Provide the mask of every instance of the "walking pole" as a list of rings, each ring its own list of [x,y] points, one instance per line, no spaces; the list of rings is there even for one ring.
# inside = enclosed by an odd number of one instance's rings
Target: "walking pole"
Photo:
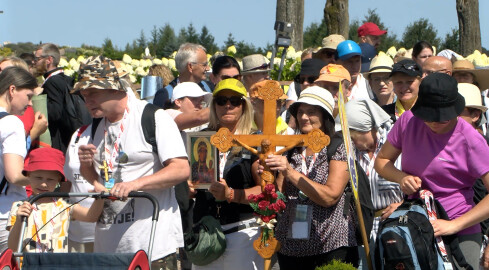
[[[339,113],[344,142],[346,150],[347,156],[348,165],[350,176],[350,180],[354,196],[355,203],[357,216],[359,221],[359,225],[360,229],[368,266],[369,270],[373,270],[372,261],[371,262],[369,243],[366,232],[362,213],[361,206],[358,195],[358,176],[356,168],[354,150],[352,146],[345,109],[343,91],[342,87],[342,83],[340,80],[339,85],[339,94],[338,101]]]

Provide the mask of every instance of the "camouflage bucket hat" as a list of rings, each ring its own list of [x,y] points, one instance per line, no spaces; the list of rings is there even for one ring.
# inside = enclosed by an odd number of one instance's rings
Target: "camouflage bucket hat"
[[[123,86],[118,73],[116,66],[112,60],[103,56],[93,56],[88,58],[85,62],[80,65],[79,73],[78,77],[78,81],[73,88],[72,93],[88,88],[120,90],[121,91],[127,91]]]

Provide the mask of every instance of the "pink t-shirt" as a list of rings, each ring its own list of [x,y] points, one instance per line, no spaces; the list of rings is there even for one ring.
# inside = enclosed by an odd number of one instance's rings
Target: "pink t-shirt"
[[[487,160],[489,156],[489,148],[481,135],[470,125],[466,121],[459,119],[454,129],[446,134],[436,134],[420,119],[414,116],[411,111],[406,111],[395,124],[388,136],[388,141],[395,147],[402,151],[402,170],[407,173],[422,178],[422,189],[429,189],[442,205],[450,218],[454,219],[469,211],[474,205],[472,187],[476,179],[489,171],[489,164]],[[481,232],[478,224],[459,232],[459,234],[471,234]]]

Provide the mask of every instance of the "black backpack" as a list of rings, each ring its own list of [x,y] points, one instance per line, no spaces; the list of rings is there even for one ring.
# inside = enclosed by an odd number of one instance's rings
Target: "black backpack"
[[[371,194],[370,183],[368,177],[363,169],[359,164],[357,160],[355,160],[358,178],[358,192],[362,213],[364,223],[367,236],[367,239],[370,239],[370,235],[373,225],[375,210],[372,203]],[[330,161],[333,156],[336,152],[337,148],[343,143],[343,137],[341,132],[336,132],[327,148],[327,153],[328,161]],[[345,192],[346,194],[346,202],[350,202],[354,204],[354,196],[350,186]],[[362,240],[360,227],[357,223],[356,230],[356,234],[357,240],[361,241]],[[348,215],[350,203],[345,203],[344,210],[344,215]]]
[[[183,228],[182,228],[184,232],[191,229],[193,222],[190,214],[192,210],[193,200],[189,200],[189,189],[187,181],[183,182],[175,186],[175,195],[180,209],[182,221]],[[144,137],[147,143],[152,144],[152,149],[154,153],[158,154],[158,150],[156,141],[155,130],[155,112],[161,108],[148,102],[145,107],[142,114],[141,121]],[[98,125],[103,118],[94,118],[92,124],[91,136],[93,139]],[[80,136],[83,131],[79,132]]]
[[[374,254],[376,269],[399,269],[445,269],[443,265],[444,261],[438,249],[433,229],[427,214],[425,202],[421,199],[408,199],[406,195],[402,204],[385,220],[380,223],[376,241]],[[457,261],[458,265],[464,269],[469,270],[473,269],[466,261],[460,247],[457,235],[441,236],[447,252],[448,261],[454,265],[452,261]],[[450,220],[444,209],[438,201],[434,198],[433,205],[439,219]]]
[[[66,114],[61,121],[61,129],[70,134],[73,134],[76,130],[82,126],[90,124],[92,122],[92,118],[86,107],[85,102],[82,96],[78,94],[72,94],[66,91],[64,99],[64,111]]]

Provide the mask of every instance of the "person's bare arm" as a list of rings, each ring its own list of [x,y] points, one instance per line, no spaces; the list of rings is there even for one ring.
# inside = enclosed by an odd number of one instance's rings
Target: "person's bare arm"
[[[189,128],[196,127],[206,123],[209,122],[209,118],[210,112],[209,108],[205,108],[200,110],[199,110],[189,113],[190,112],[184,113],[182,113],[177,116],[176,116],[174,120],[177,125],[179,130],[183,130]]]
[[[24,158],[18,154],[8,153],[4,153],[3,156],[5,172],[5,177],[9,183],[14,184],[18,186],[25,186],[29,184],[28,178],[22,174],[24,167]]]
[[[375,160],[374,167],[377,172],[381,176],[385,179],[399,184],[402,190],[405,194],[410,195],[416,192],[420,189],[422,180],[416,176],[410,175],[400,170],[395,167],[394,163],[398,157],[401,153],[401,150],[395,147],[387,141],[382,147],[378,154],[377,158]]]
[[[103,184],[98,181],[99,177],[93,166],[93,159],[96,152],[96,147],[92,143],[87,145],[80,145],[79,147],[78,154],[80,162],[80,173],[88,182],[94,186],[94,192],[106,192],[107,190]]]
[[[22,217],[29,217],[32,211],[32,206],[29,202],[25,201],[22,205],[18,207],[16,215],[16,219],[15,222],[10,231],[8,239],[8,248],[15,252],[18,250],[18,246],[21,228],[22,226]]]
[[[32,141],[35,141],[42,134],[47,130],[48,126],[48,124],[47,119],[45,115],[39,112],[36,112],[34,118],[34,123],[32,129],[31,129],[29,134],[31,138]]]
[[[104,200],[102,199],[98,199],[93,202],[93,203],[90,208],[84,207],[79,205],[75,205],[73,211],[72,215],[72,219],[75,220],[86,222],[96,222],[102,212],[104,204]]]
[[[435,236],[455,234],[464,229],[479,223],[489,217],[489,196],[485,196],[483,200],[482,200],[476,205],[472,209],[461,216],[451,221],[447,221],[439,219],[431,221],[435,234]],[[481,178],[485,186],[489,186],[489,173],[485,173]]]
[[[343,161],[331,160],[329,164],[329,172],[327,181],[325,185],[320,184],[311,180],[301,173],[292,168],[285,156],[270,155],[265,161],[272,171],[281,171],[287,181],[289,181],[311,199],[315,203],[324,207],[330,207],[335,205],[340,199],[347,184],[348,184],[349,178],[347,162]]]
[[[139,178],[132,181],[116,183],[110,191],[111,194],[125,199],[131,191],[162,189],[170,188],[188,179],[190,175],[190,168],[186,157],[179,157],[175,158],[171,158],[164,162],[164,167],[156,173]]]

